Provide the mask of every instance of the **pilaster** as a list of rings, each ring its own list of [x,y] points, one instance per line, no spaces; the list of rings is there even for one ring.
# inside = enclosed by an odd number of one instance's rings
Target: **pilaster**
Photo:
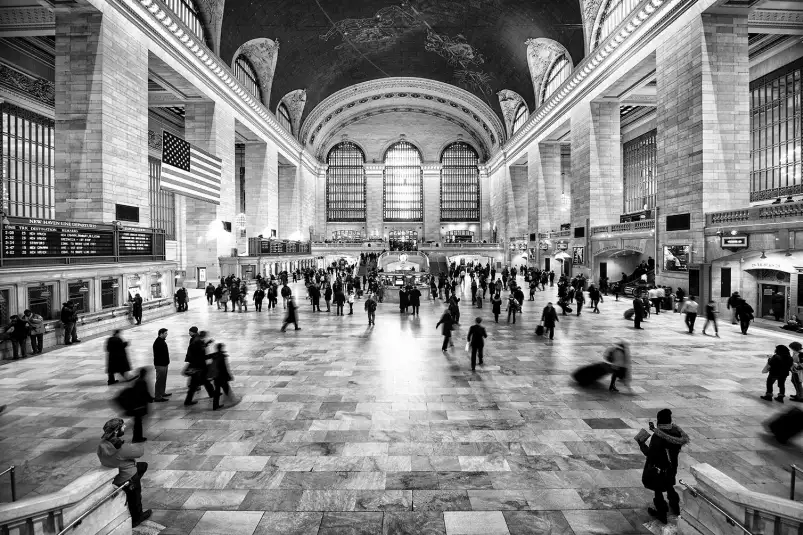
[[[383,221],[383,194],[384,164],[365,164],[366,182],[366,231],[369,236],[375,233],[382,237],[384,232]]]
[[[440,241],[440,185],[442,164],[438,163],[428,163],[422,165],[423,177],[423,189],[424,215],[422,241]]]
[[[279,225],[279,237],[283,239],[292,239],[296,240],[305,238],[300,233],[299,223],[300,221],[300,186],[297,174],[297,166],[289,165],[279,165],[278,170],[278,189],[279,205],[278,209]]]

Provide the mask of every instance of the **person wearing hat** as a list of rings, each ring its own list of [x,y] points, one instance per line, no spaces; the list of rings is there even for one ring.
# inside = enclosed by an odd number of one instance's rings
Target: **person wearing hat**
[[[803,402],[803,354],[801,354],[803,347],[800,342],[794,341],[787,346],[790,348],[793,361],[791,376],[792,383],[796,391],[796,394],[789,397],[790,401]]]
[[[144,455],[144,444],[127,444],[123,437],[126,428],[124,422],[121,418],[113,418],[106,422],[103,428],[103,434],[97,450],[97,455],[102,466],[109,468],[118,468],[118,473],[112,483],[119,487],[128,483],[124,490],[127,500],[129,510],[134,528],[149,518],[153,514],[151,509],[143,511],[141,495],[141,479],[147,470],[148,466],[147,462],[137,462],[136,460]]]
[[[170,361],[169,354],[169,349],[166,340],[168,332],[168,328],[162,328],[158,330],[158,335],[153,344],[153,350],[154,366],[156,374],[155,387],[155,402],[166,402],[168,397],[173,393],[166,393],[166,383]]]
[[[653,507],[648,507],[648,513],[666,525],[669,509],[676,515],[680,514],[679,501],[679,496],[674,488],[678,467],[678,458],[681,447],[690,441],[688,435],[679,427],[672,423],[672,413],[670,409],[663,409],[657,413],[657,428],[649,421],[649,427],[653,434],[647,446],[647,439],[640,440],[642,433],[637,434],[636,440],[642,452],[647,458],[642,476],[642,482],[646,489],[654,491]],[[665,491],[667,496],[666,501],[663,495]]]
[[[794,366],[794,362],[790,352],[789,348],[783,345],[777,345],[773,355],[769,358],[765,369],[768,374],[766,385],[766,394],[760,398],[771,402],[773,398],[773,386],[777,381],[779,393],[775,400],[782,403],[785,395],[785,382],[787,377]]]

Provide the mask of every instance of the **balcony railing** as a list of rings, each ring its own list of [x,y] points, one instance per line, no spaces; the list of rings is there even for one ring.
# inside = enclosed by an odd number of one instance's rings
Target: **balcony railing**
[[[442,242],[439,243],[429,243],[419,247],[420,250],[431,251],[436,251],[440,249],[485,249],[492,250],[501,249],[501,245],[498,243],[465,242],[444,243]]]
[[[311,254],[311,247],[310,242],[304,242],[284,240],[266,240],[258,238],[249,238],[249,256],[274,256],[297,255],[307,255]]]
[[[355,249],[359,250],[368,248],[372,249],[377,249],[388,248],[388,242],[381,240],[366,240],[368,241],[352,242],[313,242],[311,247],[319,249],[321,248],[332,249]]]
[[[591,235],[594,236],[604,234],[633,233],[654,230],[655,226],[655,219],[647,219],[649,220],[644,220],[600,226],[591,227]]]
[[[746,224],[751,223],[756,223],[779,222],[790,220],[800,220],[803,216],[803,202],[794,202],[792,203],[786,203],[766,205],[733,210],[710,213],[706,215],[708,225]]]

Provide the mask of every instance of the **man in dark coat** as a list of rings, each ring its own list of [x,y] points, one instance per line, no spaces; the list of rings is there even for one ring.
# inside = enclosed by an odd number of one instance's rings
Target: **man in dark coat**
[[[315,312],[317,308],[317,311],[320,312],[320,288],[315,284],[311,284],[308,290],[309,296],[311,300],[312,306],[312,311]]]
[[[121,332],[118,328],[107,341],[106,345],[107,355],[107,364],[108,384],[111,385],[118,382],[115,377],[115,374],[120,374],[126,382],[137,378],[134,376],[126,379],[126,375],[131,369],[126,350],[129,343],[123,340],[120,335]]]
[[[185,406],[195,405],[198,401],[193,401],[194,394],[199,387],[203,386],[210,398],[214,398],[214,390],[207,376],[206,335],[205,331],[198,332],[197,327],[191,327],[189,332],[190,336],[190,341],[185,359],[186,367],[185,375],[190,377],[187,394],[184,403]]]
[[[412,306],[413,310],[412,315],[418,315],[419,313],[421,292],[416,286],[409,290],[407,294],[410,306]]]
[[[650,422],[650,430],[654,432],[647,446],[647,440],[637,441],[642,452],[647,458],[642,479],[645,488],[654,491],[654,507],[649,507],[648,512],[663,523],[667,524],[667,514],[671,508],[674,515],[679,515],[679,497],[674,488],[678,467],[678,458],[681,447],[689,442],[689,437],[681,428],[672,423],[671,413],[670,409],[663,409],[657,413],[657,428]],[[667,495],[668,507],[663,495],[665,491]],[[661,474],[654,478],[648,474]],[[652,470],[653,466],[659,470]]]
[[[483,358],[484,340],[487,336],[487,332],[481,325],[482,319],[478,316],[475,320],[475,324],[470,327],[467,336],[467,340],[471,349],[471,365],[472,371],[474,371],[477,363],[477,356],[479,359],[479,364],[483,366]]]
[[[136,321],[136,325],[140,325],[142,320],[142,308],[143,300],[140,294],[137,292],[132,302],[132,313],[133,317]]]
[[[557,313],[551,302],[548,302],[544,309],[543,309],[541,321],[544,327],[545,331],[549,333],[549,340],[554,340],[554,330],[558,321],[559,321]]]
[[[400,313],[406,313],[409,305],[408,297],[408,293],[406,287],[400,287],[399,292],[399,303]]]
[[[215,287],[213,286],[211,282],[209,282],[205,290],[205,295],[209,306],[213,304],[213,300],[215,296]]]
[[[16,315],[12,317],[10,336],[12,342],[13,354],[13,359],[23,358],[27,358],[27,344],[30,327],[25,315]]]
[[[346,297],[344,293],[341,284],[334,293],[334,301],[336,308],[336,315],[344,315],[344,305],[346,301]]]
[[[286,301],[287,313],[282,326],[281,331],[285,332],[286,328],[289,323],[293,323],[295,327],[295,330],[301,330],[298,326],[297,319],[297,306],[293,297],[289,295]]]
[[[775,291],[772,296],[772,308],[774,317],[776,321],[780,321],[785,315],[785,299],[784,295],[777,291]]]
[[[253,295],[253,299],[255,306],[256,311],[259,312],[262,310],[262,303],[265,297],[265,291],[260,287],[262,286],[258,286]]]
[[[168,328],[162,328],[158,330],[158,335],[153,344],[153,361],[156,374],[155,385],[155,402],[166,402],[168,397],[173,393],[166,393],[166,383],[168,372],[169,362],[170,364],[169,349],[166,340],[168,333]]]
[[[60,319],[64,329],[64,341],[65,345],[70,345],[73,343],[78,343],[82,341],[77,336],[77,331],[76,327],[77,321],[77,314],[74,303],[70,302],[65,302],[62,307]]]
[[[742,334],[746,335],[751,321],[754,319],[754,309],[749,305],[745,299],[740,299],[736,309],[736,317],[739,321]]]
[[[441,317],[438,323],[436,325],[436,329],[441,326],[441,331],[444,338],[442,346],[442,351],[446,352],[449,346],[453,345],[451,341],[451,337],[454,323],[451,313],[447,309]]]
[[[644,318],[644,306],[643,302],[639,297],[635,297],[633,300],[634,317],[633,315],[635,329],[643,329],[640,325]]]

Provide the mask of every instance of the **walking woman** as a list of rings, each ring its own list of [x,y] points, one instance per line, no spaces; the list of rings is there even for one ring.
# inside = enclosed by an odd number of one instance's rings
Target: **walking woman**
[[[705,336],[709,323],[713,323],[714,328],[715,332],[715,337],[719,338],[717,321],[716,320],[716,304],[714,300],[710,299],[705,308],[706,321],[702,330],[702,332]]]
[[[221,391],[225,393],[229,401],[233,400],[233,394],[228,384],[233,378],[229,370],[227,360],[227,355],[225,351],[225,347],[223,343],[216,344],[216,352],[211,355],[212,365],[214,369],[213,374],[214,389],[213,406],[213,411],[225,407],[220,403]]]
[[[500,295],[497,291],[492,297],[491,301],[492,307],[492,311],[494,315],[496,324],[498,322],[499,315],[501,312],[502,299]]]

